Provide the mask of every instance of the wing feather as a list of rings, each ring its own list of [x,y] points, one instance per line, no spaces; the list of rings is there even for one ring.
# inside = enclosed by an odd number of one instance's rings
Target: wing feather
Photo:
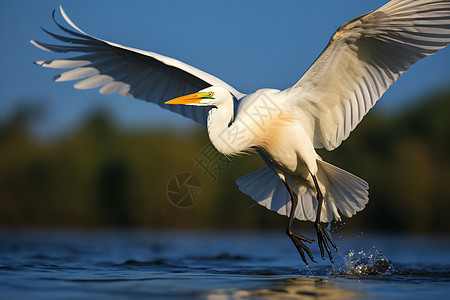
[[[342,25],[332,37],[328,45],[316,61],[299,81],[291,88],[287,90],[290,96],[288,100],[296,108],[306,113],[311,121],[311,134],[315,147],[324,147],[329,150],[336,148],[350,133],[384,93],[410,66],[423,57],[433,54],[450,43],[450,0],[392,0],[379,9],[356,18]]]
[[[103,94],[115,93],[140,99],[157,104],[164,108],[181,114],[194,120],[202,125],[206,125],[207,114],[209,109],[205,107],[200,107],[165,105],[165,101],[187,94],[192,93],[213,85],[221,86],[229,90],[237,99],[241,99],[244,95],[221,80],[211,75],[175,59],[151,52],[136,49],[99,39],[88,34],[77,27],[68,17],[60,5],[60,11],[65,21],[72,29],[67,28],[56,22],[55,11],[51,14],[55,23],[67,36],[56,34],[42,28],[45,32],[64,45],[56,45],[32,40],[31,43],[42,50],[59,53],[78,52],[83,55],[68,58],[35,62],[38,66],[57,69],[72,69],[54,77],[54,81],[78,81],[73,86],[78,89],[85,89],[100,88],[99,92]]]

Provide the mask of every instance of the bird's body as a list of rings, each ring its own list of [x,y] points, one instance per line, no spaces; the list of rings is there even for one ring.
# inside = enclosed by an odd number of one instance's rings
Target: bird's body
[[[368,200],[367,183],[348,173],[323,162],[316,152],[313,139],[315,131],[311,127],[306,112],[295,107],[292,100],[299,97],[289,89],[282,91],[274,89],[262,89],[246,96],[237,102],[238,108],[234,109],[234,102],[230,94],[225,89],[218,87],[212,87],[204,90],[228,96],[210,110],[207,122],[209,138],[216,149],[225,155],[232,156],[247,152],[257,151],[269,167],[265,177],[259,172],[237,180],[240,189],[261,204],[284,215],[289,215],[291,207],[289,194],[281,180],[288,180],[295,193],[301,198],[300,205],[301,209],[296,211],[295,217],[300,220],[315,221],[317,205],[315,197],[315,186],[312,175],[317,175],[319,186],[324,196],[325,204],[322,210],[321,218],[322,222],[329,222],[334,219],[341,220],[338,210],[348,217],[363,209]],[[355,185],[352,192],[359,192],[359,197],[343,197],[330,186],[329,178],[345,174],[349,176],[347,186]],[[333,178],[335,183],[344,179]],[[343,186],[341,193],[346,193]]]
[[[32,41],[35,46],[50,52],[80,52],[84,55],[65,59],[35,62],[42,67],[72,69],[55,77],[54,81],[81,80],[74,85],[79,89],[100,88],[100,93],[117,93],[152,102],[190,118],[207,127],[210,140],[217,150],[228,156],[257,151],[268,166],[262,169],[238,179],[237,184],[241,190],[263,206],[289,217],[287,231],[303,260],[307,264],[305,253],[314,261],[310,251],[303,243],[312,241],[291,231],[294,218],[313,221],[317,232],[318,244],[324,259],[324,246],[332,262],[329,242],[335,248],[335,244],[320,223],[341,219],[341,214],[349,218],[364,208],[368,201],[368,184],[360,178],[323,161],[316,152],[317,147],[332,150],[339,146],[389,87],[416,61],[446,46],[450,41],[450,0],[392,0],[379,9],[356,18],[339,27],[318,59],[295,85],[285,90],[263,89],[247,95],[240,92],[218,78],[179,61],[156,53],[131,48],[96,38],[80,30],[67,16],[61,8],[61,14],[73,30],[58,25],[69,37],[46,32],[66,45],[54,45]]]

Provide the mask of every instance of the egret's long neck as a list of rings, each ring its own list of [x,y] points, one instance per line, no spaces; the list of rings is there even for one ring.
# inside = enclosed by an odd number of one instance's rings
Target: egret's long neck
[[[238,124],[233,123],[230,125],[234,118],[234,112],[233,101],[231,98],[230,100],[220,104],[217,108],[212,108],[209,112],[207,123],[209,137],[215,148],[220,152],[226,155],[231,155],[240,153],[248,149],[250,144],[252,141],[239,136]]]

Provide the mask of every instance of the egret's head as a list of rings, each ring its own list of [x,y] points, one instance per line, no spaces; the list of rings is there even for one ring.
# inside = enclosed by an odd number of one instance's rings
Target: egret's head
[[[199,106],[218,106],[223,103],[228,102],[233,99],[233,97],[230,92],[226,89],[222,87],[216,86],[211,86],[200,91],[189,95],[179,97],[166,102],[164,104],[179,104]]]

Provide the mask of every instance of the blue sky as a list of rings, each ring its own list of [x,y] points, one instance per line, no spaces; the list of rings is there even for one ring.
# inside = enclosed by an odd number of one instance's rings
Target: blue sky
[[[47,112],[43,118],[34,124],[33,132],[42,137],[60,136],[69,132],[95,108],[105,109],[125,128],[157,126],[172,126],[176,128],[194,128],[193,122],[166,111],[154,105],[116,95],[100,95],[96,90],[80,91],[73,88],[71,83],[55,83],[50,80],[58,71],[36,67],[32,62],[36,60],[66,57],[67,55],[50,54],[37,49],[29,43],[30,38],[49,43],[54,41],[39,29],[39,25],[59,33],[51,18],[51,11],[61,3],[69,17],[83,30],[95,36],[129,46],[152,51],[176,58],[217,76],[243,92],[250,92],[263,87],[283,89],[289,87],[298,80],[324,48],[335,29],[348,20],[383,5],[386,1],[375,0],[259,1],[216,1],[136,0],[132,1],[100,0],[30,1],[0,1],[0,22],[2,33],[0,88],[2,95],[0,102],[0,123],[5,122],[19,106],[36,105],[45,107]],[[447,48],[413,66],[383,97],[376,109],[386,112],[395,112],[407,105],[411,105],[411,99],[420,98],[450,83],[450,49]]]

